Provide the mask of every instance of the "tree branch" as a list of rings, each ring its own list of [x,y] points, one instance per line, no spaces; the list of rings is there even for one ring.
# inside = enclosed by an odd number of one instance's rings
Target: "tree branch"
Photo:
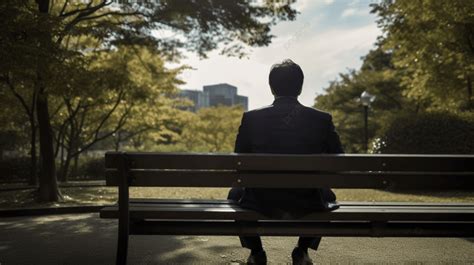
[[[116,109],[120,103],[123,97],[125,91],[121,90],[114,105],[111,110],[107,113],[99,124],[99,125],[96,129],[94,138],[97,138],[100,130],[103,126],[105,123]]]
[[[72,158],[80,154],[98,142],[111,136],[118,131],[125,125],[126,119],[128,116],[132,108],[132,106],[126,109],[126,110],[119,120],[116,127],[112,130],[105,134],[100,137],[98,137],[98,132],[100,131],[96,131],[96,133],[94,139],[89,143],[85,145],[80,149],[82,150],[75,150],[77,151],[72,154]]]
[[[120,139],[123,141],[124,141],[132,138],[149,130],[153,129],[154,128],[150,126],[146,126],[142,128],[132,133],[131,134],[128,130],[128,135],[123,138]]]
[[[392,96],[387,93],[388,92],[383,91],[379,91],[380,93],[389,99],[397,105],[398,109],[402,110],[400,109],[402,109],[402,104]]]
[[[63,16],[64,12],[66,9],[69,2],[69,0],[65,0],[64,4],[59,14],[60,17]]]
[[[112,15],[113,16],[132,16],[136,15],[145,16],[145,14],[141,12],[137,11],[133,12],[128,12],[123,13],[123,12],[112,11],[110,12],[104,13],[99,15],[91,16],[84,17],[79,20],[79,22],[82,21],[95,19],[103,17]]]
[[[64,8],[60,14],[60,17],[68,17],[79,13],[88,11],[94,8],[96,6],[92,7],[93,1],[94,0],[90,0],[88,4],[87,3],[86,8],[78,9],[65,13],[63,13],[63,12],[65,8],[63,7]],[[101,5],[105,3],[107,1],[105,0],[99,4],[97,5]],[[65,6],[68,1],[69,0],[67,0],[66,1]]]
[[[33,115],[34,115],[30,109],[29,109],[28,105],[25,100],[16,90],[13,84],[8,76],[4,76],[2,79],[7,85],[10,89],[14,96],[19,100],[21,104],[24,108],[28,116],[30,117]]]
[[[472,42],[471,37],[474,36],[474,34],[472,28],[467,25],[465,25],[465,29],[467,32],[466,37],[467,43],[469,47],[471,52],[474,53],[474,44]]]
[[[57,44],[61,43],[64,37],[75,25],[81,21],[81,18],[86,17],[92,14],[98,10],[112,3],[112,1],[108,2],[106,1],[108,0],[103,0],[103,1],[95,6],[92,6],[92,1],[88,3],[87,7],[83,9],[78,9],[67,13],[62,17],[65,17],[73,15],[78,14],[77,16],[68,23],[65,26],[63,31],[60,35],[56,42]]]
[[[51,116],[51,120],[54,120],[55,117],[59,112],[63,106],[63,104],[61,104],[51,113],[50,118]]]

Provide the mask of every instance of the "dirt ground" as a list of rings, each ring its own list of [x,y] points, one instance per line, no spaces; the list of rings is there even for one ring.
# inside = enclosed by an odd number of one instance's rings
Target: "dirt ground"
[[[94,264],[114,264],[116,243],[117,220],[101,220],[97,214],[78,214],[35,217],[7,218],[0,219],[0,265],[38,265],[47,264],[51,265]],[[474,239],[448,238],[323,238],[318,252],[310,251],[312,257],[316,264],[474,264]],[[245,262],[249,251],[241,248],[237,237],[177,236],[131,236],[130,240],[128,265],[161,264],[240,264]],[[291,262],[290,253],[296,242],[296,238],[274,237],[263,238],[270,264],[287,264]]]

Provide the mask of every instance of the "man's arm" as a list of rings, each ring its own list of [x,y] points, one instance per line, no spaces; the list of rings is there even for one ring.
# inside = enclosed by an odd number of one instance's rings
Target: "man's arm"
[[[249,138],[247,117],[245,112],[242,117],[241,124],[240,124],[236,139],[234,150],[235,153],[250,153],[251,149],[250,138]],[[245,188],[241,187],[232,187],[230,191],[229,192],[227,199],[230,200],[239,202],[243,196],[245,191],[244,192]]]
[[[334,125],[332,120],[332,116],[329,116],[329,123],[327,135],[326,144],[326,152],[336,154],[340,153],[344,153],[344,151],[342,147],[338,133],[337,133]]]
[[[248,128],[248,119],[246,113],[244,113],[242,117],[241,124],[239,128],[238,133],[236,139],[234,151],[236,153],[250,153],[251,151],[251,146]]]
[[[329,114],[328,128],[326,142],[326,146],[325,151],[330,154],[339,154],[344,153],[339,137],[332,120],[332,116]],[[336,196],[333,191],[329,188],[324,188],[320,190],[323,200],[327,202],[324,206],[326,210],[330,211],[340,208],[336,201]]]

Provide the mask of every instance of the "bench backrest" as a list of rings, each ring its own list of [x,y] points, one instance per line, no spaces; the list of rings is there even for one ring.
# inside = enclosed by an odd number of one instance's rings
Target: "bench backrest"
[[[170,153],[107,152],[105,157],[107,185],[118,186],[122,179],[126,178],[129,186],[196,187],[239,187],[294,188],[327,187],[336,188],[374,188],[397,189],[451,189],[474,190],[474,155],[369,155],[347,154],[292,155],[274,154],[216,154]]]

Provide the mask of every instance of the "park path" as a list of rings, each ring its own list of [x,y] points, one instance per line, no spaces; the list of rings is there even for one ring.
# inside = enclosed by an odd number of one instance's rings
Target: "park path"
[[[116,242],[117,222],[113,220],[100,220],[97,214],[77,214],[73,215],[59,215],[32,217],[0,218],[0,265],[49,265],[98,264],[105,265],[114,263]],[[311,252],[313,260],[320,264],[474,264],[474,239],[438,238],[324,238],[317,253]],[[129,265],[162,264],[234,264],[243,263],[248,255],[247,251],[240,248],[239,241],[237,237],[177,236],[131,236],[129,250]],[[263,238],[270,264],[286,264],[290,262],[289,255],[297,239],[280,237],[272,238]]]

